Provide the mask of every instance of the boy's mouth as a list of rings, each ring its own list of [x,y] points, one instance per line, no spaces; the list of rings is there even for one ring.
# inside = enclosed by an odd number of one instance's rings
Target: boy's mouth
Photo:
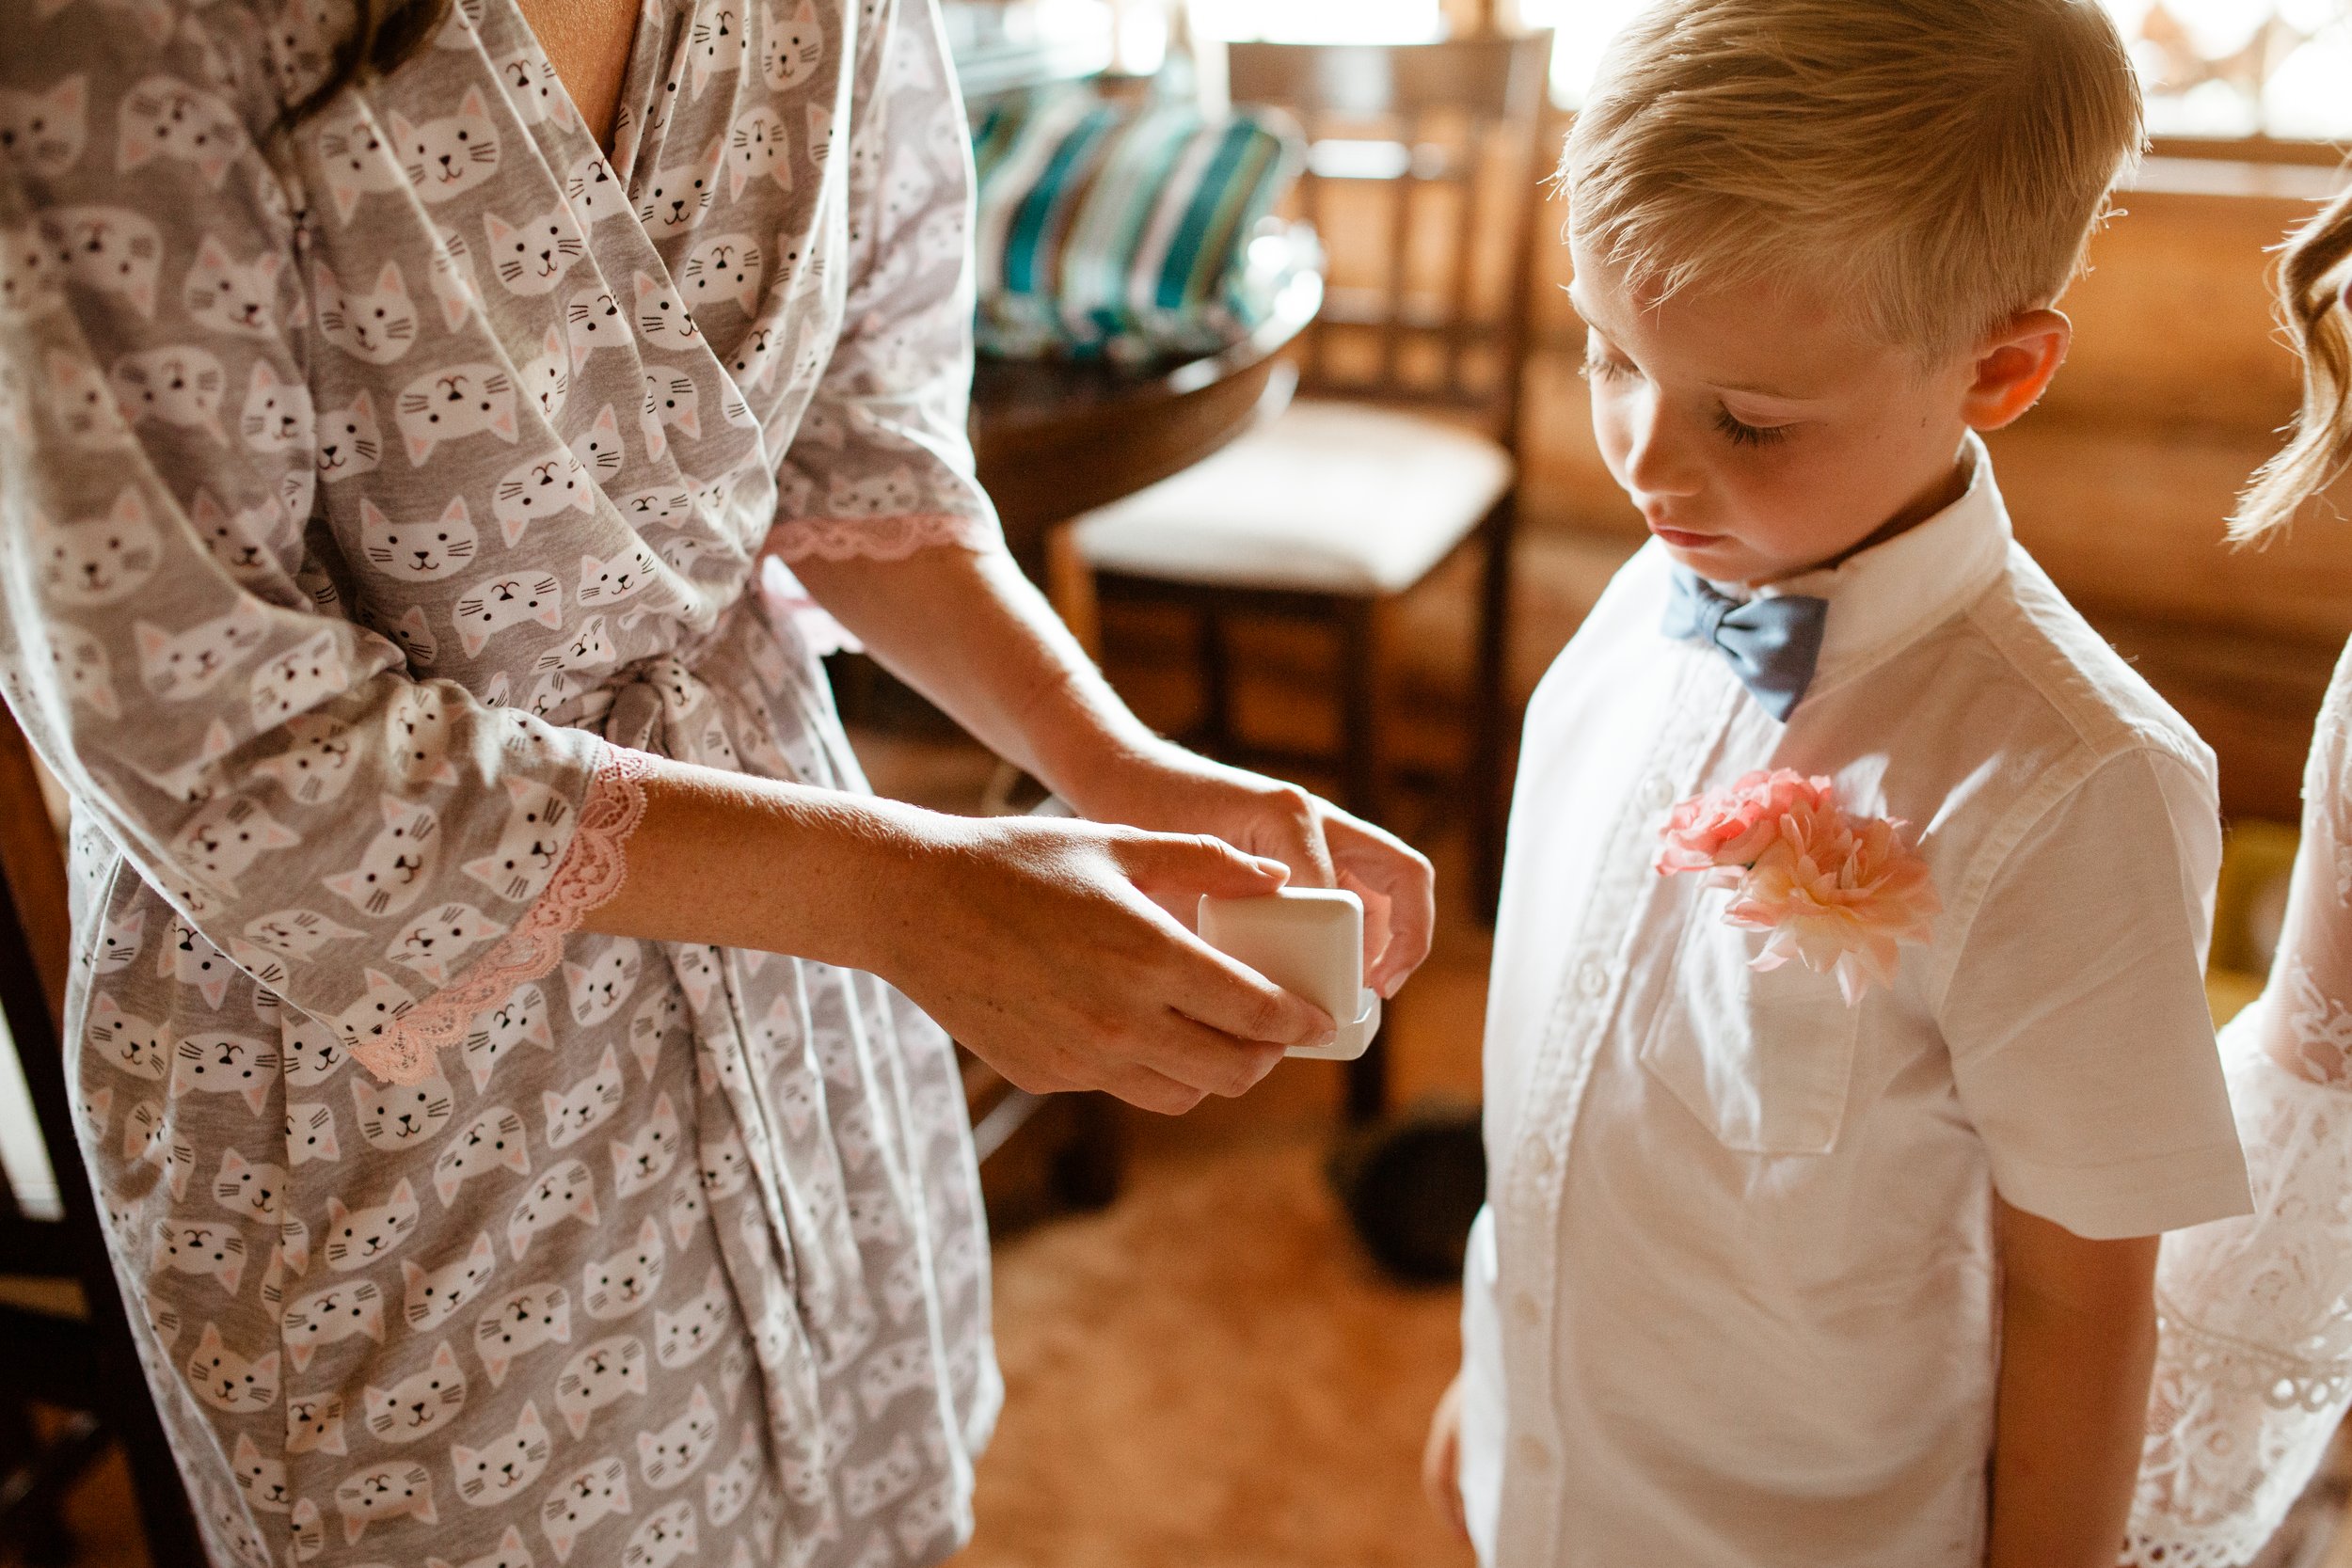
[[[1673,528],[1654,520],[1645,519],[1649,531],[1663,543],[1676,548],[1688,549],[1704,548],[1720,542],[1720,535]]]

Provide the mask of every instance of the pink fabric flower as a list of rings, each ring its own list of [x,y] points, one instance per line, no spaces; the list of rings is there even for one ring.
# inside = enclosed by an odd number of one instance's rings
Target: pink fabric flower
[[[1780,819],[1799,805],[1813,810],[1834,804],[1834,784],[1827,777],[1807,777],[1787,769],[1750,772],[1728,786],[1677,804],[1661,836],[1662,847],[1654,866],[1661,874],[1749,866],[1778,834]],[[1709,879],[1729,886],[1737,878]]]
[[[1882,817],[1856,821],[1838,807],[1832,780],[1782,770],[1750,773],[1726,787],[1677,804],[1661,834],[1659,873],[1704,872],[1709,884],[1737,890],[1724,918],[1733,927],[1772,933],[1752,967],[1769,971],[1795,958],[1817,973],[1835,974],[1847,1005],[1857,1004],[1871,983],[1892,984],[1901,942],[1929,942],[1941,903],[1924,862],[1903,833],[1904,823]]]
[[[1746,874],[1724,918],[1734,927],[1772,932],[1764,951],[1751,963],[1759,970],[1774,969],[1794,957],[1817,973],[1835,974],[1847,1005],[1856,1005],[1871,983],[1893,984],[1899,942],[1927,942],[1941,904],[1925,863],[1902,835],[1903,824],[1882,817],[1856,822],[1830,804],[1815,808],[1799,807],[1783,816],[1776,839],[1764,848]]]

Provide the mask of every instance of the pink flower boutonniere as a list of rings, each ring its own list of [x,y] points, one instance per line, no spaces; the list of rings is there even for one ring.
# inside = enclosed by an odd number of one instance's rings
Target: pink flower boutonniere
[[[1656,868],[1661,875],[1702,872],[1708,885],[1735,890],[1724,919],[1736,927],[1772,933],[1752,967],[1768,971],[1796,958],[1816,973],[1834,974],[1849,1006],[1858,1003],[1871,983],[1892,984],[1899,942],[1926,942],[1941,905],[1924,862],[1903,833],[1905,823],[1883,817],[1855,820],[1838,807],[1832,780],[1780,770],[1750,773],[1729,785],[1677,804],[1663,831]]]

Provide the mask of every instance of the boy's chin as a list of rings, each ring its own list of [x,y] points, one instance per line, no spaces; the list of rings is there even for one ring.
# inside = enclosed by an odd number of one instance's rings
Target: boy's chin
[[[1715,535],[1703,544],[1678,543],[1661,534],[1658,540],[1673,562],[1712,583],[1759,588],[1828,565],[1835,557],[1788,562],[1762,553],[1731,535]]]
[[[1662,533],[1658,535],[1660,544],[1673,562],[1708,580],[1720,583],[1752,583],[1770,569],[1756,560],[1754,553],[1737,540],[1727,535],[1714,535],[1703,543],[1680,542]]]

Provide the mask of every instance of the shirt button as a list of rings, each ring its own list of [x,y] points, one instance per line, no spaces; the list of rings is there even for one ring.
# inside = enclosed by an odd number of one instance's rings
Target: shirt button
[[[1605,967],[1597,960],[1588,960],[1580,969],[1576,982],[1582,994],[1589,998],[1597,998],[1606,991],[1608,985],[1608,975]]]
[[[1540,1327],[1542,1321],[1541,1307],[1530,1291],[1521,1291],[1515,1295],[1513,1302],[1513,1309],[1516,1316],[1522,1324],[1530,1328]]]
[[[1653,810],[1663,809],[1674,802],[1675,792],[1671,781],[1662,774],[1652,774],[1641,785],[1641,797],[1645,805]]]
[[[1526,1157],[1529,1167],[1539,1173],[1549,1172],[1554,1160],[1553,1151],[1549,1144],[1539,1139],[1530,1142]]]
[[[1551,1455],[1548,1445],[1533,1434],[1522,1434],[1517,1441],[1517,1452],[1522,1464],[1532,1469],[1546,1469],[1551,1464]]]

